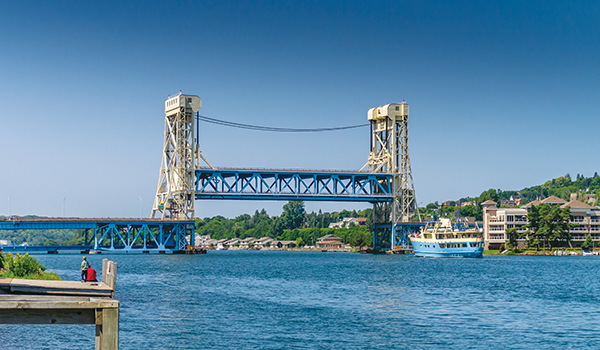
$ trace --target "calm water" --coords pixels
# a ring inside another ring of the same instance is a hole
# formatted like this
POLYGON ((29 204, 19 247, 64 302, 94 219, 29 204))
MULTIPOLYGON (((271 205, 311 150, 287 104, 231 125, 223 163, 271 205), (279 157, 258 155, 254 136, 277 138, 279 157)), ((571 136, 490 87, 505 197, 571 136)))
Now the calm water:
MULTIPOLYGON (((541 348, 600 348, 600 283, 597 276, 600 270, 600 257, 486 257, 482 259, 422 259, 411 256, 369 255, 345 253, 232 251, 211 251, 207 255, 185 256, 113 255, 89 256, 93 266, 99 269, 103 257, 118 262, 117 299, 121 301, 120 332, 120 349, 342 349, 541 348)), ((94 349, 94 326, 0 326, 0 349, 94 349)), ((68 280, 78 280, 81 255, 37 255, 43 264, 68 280)))

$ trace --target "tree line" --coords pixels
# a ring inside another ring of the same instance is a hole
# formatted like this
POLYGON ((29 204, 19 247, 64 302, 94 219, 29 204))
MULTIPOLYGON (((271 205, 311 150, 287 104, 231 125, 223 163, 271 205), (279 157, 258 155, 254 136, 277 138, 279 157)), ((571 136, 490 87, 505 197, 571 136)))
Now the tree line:
POLYGON ((510 228, 506 230, 508 245, 513 248, 518 248, 518 239, 525 239, 527 243, 527 247, 535 247, 538 251, 542 245, 545 248, 552 249, 552 247, 567 246, 572 247, 571 243, 572 237, 570 230, 571 226, 570 222, 572 217, 569 207, 562 208, 557 205, 552 206, 546 203, 543 203, 537 206, 532 206, 530 211, 527 216, 528 223, 523 226, 527 230, 519 233, 517 228, 510 228))
POLYGON ((290 201, 284 205, 281 216, 269 216, 265 210, 256 210, 253 215, 243 214, 232 219, 228 219, 221 216, 209 217, 203 219, 197 218, 195 222, 196 232, 201 235, 209 235, 212 239, 255 238, 269 237, 279 240, 285 240, 296 241, 298 246, 315 244, 319 238, 329 234, 333 234, 341 238, 344 242, 356 247, 372 245, 372 209, 367 209, 360 211, 350 211, 344 210, 340 212, 324 213, 320 211, 316 213, 306 213, 304 202, 300 201, 290 201), (359 217, 366 218, 366 225, 362 226, 351 224, 349 228, 334 229, 328 227, 330 223, 338 222, 349 217, 359 217))
POLYGON ((446 201, 450 206, 444 206, 437 202, 427 204, 425 207, 419 207, 420 214, 426 218, 432 218, 434 215, 448 217, 457 215, 460 207, 460 216, 465 217, 471 216, 480 221, 483 220, 483 209, 481 205, 484 201, 491 200, 495 202, 500 206, 500 201, 509 199, 514 196, 522 196, 521 204, 525 204, 540 198, 546 198, 550 196, 555 196, 569 202, 571 194, 577 194, 578 199, 583 199, 583 195, 588 194, 593 194, 596 198, 600 198, 600 177, 596 171, 593 176, 587 178, 583 175, 577 174, 576 179, 572 180, 571 175, 567 173, 566 175, 547 181, 544 184, 525 188, 521 190, 517 191, 512 190, 506 191, 499 189, 489 189, 482 192, 478 197, 464 197, 457 200, 446 201), (460 204, 470 202, 470 204, 463 206, 460 204))

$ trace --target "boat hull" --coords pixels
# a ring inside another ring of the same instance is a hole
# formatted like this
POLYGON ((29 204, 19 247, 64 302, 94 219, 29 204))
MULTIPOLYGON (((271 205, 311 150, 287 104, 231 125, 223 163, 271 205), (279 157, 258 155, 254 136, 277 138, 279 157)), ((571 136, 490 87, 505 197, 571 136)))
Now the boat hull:
MULTIPOLYGON (((456 248, 442 248, 438 242, 426 241, 418 241, 413 239, 411 242, 416 256, 421 257, 452 258, 479 258, 483 256, 483 249, 482 244, 477 244, 475 246, 471 246, 456 248)), ((480 242, 472 242, 476 243, 480 242)))

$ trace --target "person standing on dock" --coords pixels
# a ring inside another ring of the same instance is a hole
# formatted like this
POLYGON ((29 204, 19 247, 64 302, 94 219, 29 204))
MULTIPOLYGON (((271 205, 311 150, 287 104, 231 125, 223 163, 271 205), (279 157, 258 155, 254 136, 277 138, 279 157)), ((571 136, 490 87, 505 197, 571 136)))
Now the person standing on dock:
POLYGON ((85 282, 87 279, 87 275, 88 269, 90 266, 89 262, 87 260, 86 256, 83 256, 83 260, 81 264, 81 278, 82 282, 85 282))

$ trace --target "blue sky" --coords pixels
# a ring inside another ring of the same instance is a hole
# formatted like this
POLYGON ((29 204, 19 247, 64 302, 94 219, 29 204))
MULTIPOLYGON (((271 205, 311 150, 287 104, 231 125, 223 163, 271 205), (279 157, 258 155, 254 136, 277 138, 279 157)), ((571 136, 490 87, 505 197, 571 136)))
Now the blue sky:
MULTIPOLYGON (((1 130, 0 213, 26 215, 62 216, 63 208, 67 216, 92 217, 131 217, 149 215, 158 180, 164 127, 164 99, 180 90, 203 98, 202 115, 234 122, 278 127, 314 128, 364 124, 368 108, 405 100, 410 105, 409 144, 417 201, 424 204, 478 195, 491 187, 515 191, 568 173, 589 176, 600 169, 597 158, 600 141, 600 3, 579 1, 290 1, 138 2, 16 1, 3 3, 0 13, 0 112, 1 130)), ((269 133, 235 129, 203 123, 200 132, 203 154, 214 166, 359 170, 368 158, 369 130, 364 128, 332 133, 302 134, 269 133)), ((264 208, 272 215, 279 215, 283 202, 196 201, 197 216, 234 216, 264 208)), ((360 203, 308 203, 308 211, 366 208, 360 203)))

